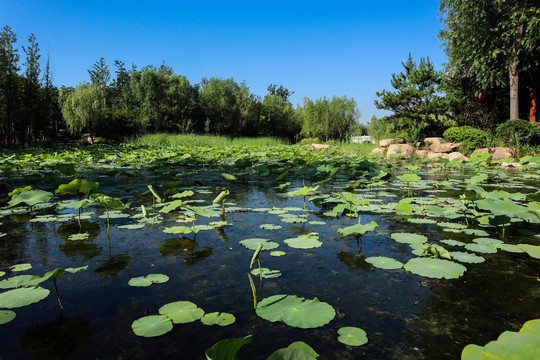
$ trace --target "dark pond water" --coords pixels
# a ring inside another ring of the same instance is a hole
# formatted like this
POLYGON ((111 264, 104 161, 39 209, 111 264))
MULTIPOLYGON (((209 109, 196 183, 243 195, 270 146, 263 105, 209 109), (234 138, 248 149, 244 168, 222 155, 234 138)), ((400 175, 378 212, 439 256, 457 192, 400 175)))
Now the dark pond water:
MULTIPOLYGON (((413 224, 394 212, 370 211, 362 213, 362 223, 377 221, 379 227, 363 236, 361 252, 354 237, 341 237, 336 230, 357 222, 344 217, 334 218, 321 215, 325 210, 309 202, 307 223, 282 223, 278 215, 251 209, 303 207, 303 198, 289 198, 276 192, 274 183, 258 177, 243 177, 231 185, 227 218, 233 225, 219 230, 204 231, 184 237, 164 233, 162 227, 178 225, 177 216, 164 214, 161 223, 138 229, 123 229, 118 226, 135 222, 131 217, 111 218, 110 238, 106 233, 106 221, 99 207, 84 208, 83 230, 91 235, 85 241, 70 241, 66 237, 79 231, 77 221, 29 222, 37 215, 74 213, 73 210, 36 209, 33 214, 2 211, 0 232, 8 234, 0 239, 0 270, 8 272, 2 279, 15 275, 6 270, 13 264, 30 263, 33 268, 21 274, 42 274, 55 268, 88 266, 87 271, 61 276, 57 283, 64 309, 60 311, 51 281, 41 285, 52 291, 47 298, 37 303, 13 310, 18 314, 14 321, 0 326, 0 359, 204 359, 204 351, 220 340, 253 334, 253 342, 240 350, 239 359, 265 359, 276 350, 301 339, 327 359, 456 359, 468 343, 484 344, 495 339, 502 331, 519 329, 525 321, 540 317, 540 262, 526 254, 500 251, 494 254, 478 254, 487 260, 480 264, 464 264, 468 270, 458 280, 431 279, 401 270, 377 269, 364 260, 371 256, 387 256, 405 263, 414 256, 409 247, 389 238, 394 232, 412 232, 426 235, 431 243, 450 238, 468 243, 476 236, 446 231, 435 224, 413 224), (305 330, 267 321, 255 315, 247 273, 253 251, 240 245, 239 241, 248 238, 267 238, 279 243, 286 256, 273 257, 265 250, 261 256, 262 266, 282 271, 282 277, 262 281, 261 298, 277 294, 292 294, 310 299, 315 297, 335 307, 337 315, 329 324, 319 328, 305 330), (137 337, 131 330, 132 321, 149 314, 156 314, 162 305, 179 300, 192 301, 207 312, 228 312, 235 315, 237 321, 228 327, 206 326, 199 322, 174 326, 171 332, 156 338, 137 337), (369 343, 360 347, 349 347, 337 342, 337 330, 344 326, 358 326, 367 332, 369 343), (315 231, 324 245, 314 249, 295 249, 287 246, 282 240, 315 231), (129 279, 151 273, 169 275, 169 282, 145 288, 129 287, 129 279), (279 230, 263 230, 258 226, 265 223, 281 225, 279 230), (312 225, 308 221, 325 221, 325 225, 312 225)), ((99 192, 131 201, 131 209, 120 212, 129 215, 140 213, 139 204, 151 207, 151 198, 141 196, 147 185, 175 179, 174 174, 139 173, 131 176, 93 172, 78 177, 100 181, 99 192)), ((217 170, 182 176, 182 185, 195 191, 194 199, 203 200, 199 205, 208 205, 217 193, 215 187, 225 185, 217 170)), ((444 188, 426 182, 415 193, 437 204, 463 194, 462 174, 454 174, 444 188)), ((540 244, 538 223, 508 228, 504 240, 508 244, 526 243, 540 244)), ((395 185, 379 189, 357 191, 377 205, 398 202, 408 191, 395 185)), ((533 180, 521 180, 510 173, 510 181, 485 188, 494 189, 498 186, 508 191, 533 191, 539 184, 533 180)), ((341 191, 347 180, 339 179, 321 186, 320 193, 341 191)), ((501 229, 473 227, 487 232, 491 238, 502 238, 501 229)), ((199 218, 197 225, 219 220, 199 218)), ((45 181, 35 187, 52 191, 45 181)), ((437 217, 437 221, 465 222, 437 217)))

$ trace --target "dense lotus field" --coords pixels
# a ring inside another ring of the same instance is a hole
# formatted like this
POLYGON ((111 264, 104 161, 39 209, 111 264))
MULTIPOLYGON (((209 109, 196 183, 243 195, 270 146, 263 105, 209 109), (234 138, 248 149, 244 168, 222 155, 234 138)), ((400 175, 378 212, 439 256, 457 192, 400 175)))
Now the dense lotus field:
POLYGON ((484 154, 475 154, 468 163, 414 159, 383 160, 297 146, 249 148, 91 146, 86 148, 5 152, 0 157, 0 337, 2 359, 208 359, 412 359, 499 359, 511 354, 522 360, 540 353, 540 158, 519 158, 522 167, 504 171, 484 154))

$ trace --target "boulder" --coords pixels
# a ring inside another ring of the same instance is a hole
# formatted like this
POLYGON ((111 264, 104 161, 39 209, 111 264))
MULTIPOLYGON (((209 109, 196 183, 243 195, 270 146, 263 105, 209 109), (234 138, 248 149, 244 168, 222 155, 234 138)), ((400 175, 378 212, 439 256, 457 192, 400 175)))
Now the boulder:
POLYGON ((436 153, 448 153, 453 152, 453 151, 458 149, 461 145, 461 143, 452 143, 448 142, 446 143, 434 144, 430 145, 430 150, 436 153))
POLYGON ((474 150, 474 152, 485 153, 489 153, 489 148, 481 148, 474 150))
POLYGON ((464 156, 465 155, 460 152, 454 152, 446 154, 445 154, 442 156, 450 161, 461 158, 462 159, 460 162, 460 163, 464 162, 468 162, 469 160, 468 158, 464 156))
POLYGON ((419 157, 423 156, 427 156, 427 155, 429 152, 429 150, 424 150, 418 149, 414 152, 417 154, 415 155, 419 157))
POLYGON ((491 156, 492 160, 497 160, 509 158, 513 157, 513 153, 511 148, 503 147, 494 147, 496 148, 491 148, 492 153, 491 156))
POLYGON ((428 152, 427 157, 430 160, 434 160, 440 158, 441 158, 445 155, 444 153, 436 152, 428 152))
POLYGON ((447 142, 442 138, 440 137, 430 137, 424 139, 424 143, 429 145, 436 144, 442 144, 447 142))
POLYGON ((311 146, 318 149, 323 148, 329 148, 330 146, 331 145, 324 144, 320 144, 312 143, 311 146))
POLYGON ((400 138, 395 138, 391 139, 388 139, 380 140, 380 147, 387 147, 392 144, 402 144, 406 141, 404 139, 400 138))
POLYGON ((384 155, 387 149, 383 147, 378 147, 380 148, 376 148, 372 150, 372 154, 379 155, 384 155))
POLYGON ((388 148, 386 156, 389 157, 394 154, 399 154, 403 156, 410 156, 414 155, 415 150, 414 149, 410 144, 391 144, 388 148))
POLYGON ((501 165, 501 167, 506 168, 517 168, 523 166, 520 163, 516 162, 509 163, 507 162, 503 162, 501 165))

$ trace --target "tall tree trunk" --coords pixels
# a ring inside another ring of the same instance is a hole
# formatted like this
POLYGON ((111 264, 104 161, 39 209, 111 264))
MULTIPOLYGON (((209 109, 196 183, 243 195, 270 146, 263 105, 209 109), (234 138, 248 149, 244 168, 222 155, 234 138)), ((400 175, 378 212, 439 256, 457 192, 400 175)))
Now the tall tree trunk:
POLYGON ((510 63, 509 71, 510 89, 510 115, 509 120, 518 119, 519 117, 519 76, 517 68, 517 60, 514 56, 510 63))
POLYGON ((538 89, 537 84, 536 84, 533 79, 533 89, 531 95, 530 112, 529 117, 529 121, 532 122, 536 122, 537 114, 538 94, 538 89))

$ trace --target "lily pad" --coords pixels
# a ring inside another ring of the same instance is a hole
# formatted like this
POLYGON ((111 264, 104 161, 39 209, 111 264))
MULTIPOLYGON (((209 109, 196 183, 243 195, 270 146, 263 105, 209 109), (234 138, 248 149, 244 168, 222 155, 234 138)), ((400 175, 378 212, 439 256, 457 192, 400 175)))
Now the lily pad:
POLYGON ((330 322, 335 316, 335 311, 332 306, 324 302, 321 302, 316 298, 309 300, 292 295, 275 295, 264 299, 258 303, 256 310, 257 315, 271 322, 281 321, 290 326, 302 328, 314 328, 322 326, 330 322))
POLYGON ((520 253, 524 252, 523 249, 522 249, 516 245, 508 244, 496 244, 495 246, 500 249, 509 252, 516 253, 520 253))
POLYGON ((497 252, 497 248, 493 245, 488 245, 473 243, 469 243, 471 244, 466 244, 465 247, 466 249, 471 251, 483 253, 495 253, 497 252))
POLYGON ((441 240, 441 243, 443 243, 450 246, 465 246, 466 244, 462 242, 454 240, 450 240, 446 239, 445 240, 441 240))
POLYGON ((146 337, 154 337, 162 335, 172 330, 173 324, 170 318, 166 316, 162 315, 149 315, 151 316, 146 316, 134 321, 132 324, 132 329, 135 334, 139 336, 146 337))
POLYGON ((142 224, 126 224, 128 225, 122 225, 117 227, 120 229, 129 229, 133 230, 142 228, 146 225, 142 224))
POLYGON ((386 257, 369 257, 364 260, 367 262, 378 268, 383 269, 399 269, 403 267, 403 263, 394 259, 386 257))
POLYGON ((518 244, 517 246, 525 252, 530 256, 537 259, 540 259, 540 246, 538 246, 527 244, 518 244))
POLYGON ((322 221, 309 221, 308 224, 313 225, 326 225, 326 222, 322 221))
POLYGON ((21 288, 10 290, 0 294, 0 308, 16 308, 25 306, 41 301, 49 295, 50 291, 46 289, 39 287, 33 287, 29 288, 21 288))
POLYGON ((227 326, 232 324, 236 321, 234 315, 227 313, 222 313, 214 312, 212 313, 208 313, 203 316, 200 320, 205 325, 212 325, 227 326))
POLYGON ((485 258, 482 257, 475 254, 470 253, 466 252, 450 252, 452 259, 462 262, 469 263, 481 263, 485 261, 485 258))
POLYGON ((8 310, 0 310, 0 325, 1 325, 5 324, 11 321, 16 317, 16 313, 12 311, 8 310))
POLYGON ((318 237, 316 236, 302 235, 301 236, 284 240, 284 242, 288 245, 293 248, 303 249, 316 248, 322 246, 322 242, 318 241, 318 237))
POLYGON ((355 327, 343 327, 338 330, 339 338, 338 336, 338 341, 344 344, 352 346, 360 346, 365 344, 368 342, 367 335, 365 331, 359 328, 355 327))
POLYGON ((245 239, 240 241, 239 243, 247 248, 251 250, 257 250, 258 247, 262 242, 263 246, 262 250, 269 250, 277 248, 279 245, 278 243, 270 241, 269 239, 257 238, 251 238, 249 239, 245 239))
POLYGON ((407 262, 404 266, 406 270, 418 275, 434 278, 441 278, 452 279, 461 277, 466 270, 466 269, 463 265, 447 260, 428 258, 413 258, 407 262))
POLYGON ((282 251, 272 251, 271 250, 270 255, 273 256, 277 257, 286 255, 286 252, 282 251))
MULTIPOLYGON (((263 278, 276 278, 281 276, 283 274, 278 270, 271 270, 267 268, 261 268, 263 278)), ((260 273, 259 268, 258 268, 251 270, 251 274, 256 275, 254 276, 259 276, 260 273)))
POLYGON ((494 245, 503 244, 504 242, 500 240, 491 238, 477 238, 472 240, 474 241, 472 242, 483 245, 494 245))
POLYGON ((402 243, 411 244, 415 243, 420 244, 427 242, 427 237, 423 235, 411 233, 393 233, 392 235, 391 233, 391 238, 398 242, 402 243))
POLYGON ((153 284, 152 283, 149 279, 147 279, 145 278, 147 277, 136 277, 129 280, 128 285, 134 287, 147 287, 153 284))
POLYGON ((28 270, 32 268, 32 265, 28 263, 24 263, 20 264, 14 265, 10 267, 10 270, 16 272, 24 271, 28 270))
POLYGON ((200 319, 204 314, 204 310, 198 308, 196 304, 188 301, 178 301, 167 304, 163 306, 159 309, 159 314, 168 316, 175 324, 188 323, 193 322, 200 319))
POLYGON ((282 228, 283 227, 279 225, 269 224, 262 224, 258 226, 262 229, 271 230, 277 230, 282 228))
POLYGON ((68 237, 68 240, 73 241, 78 241, 88 239, 90 235, 89 233, 85 232, 86 233, 81 233, 73 234, 68 237))

